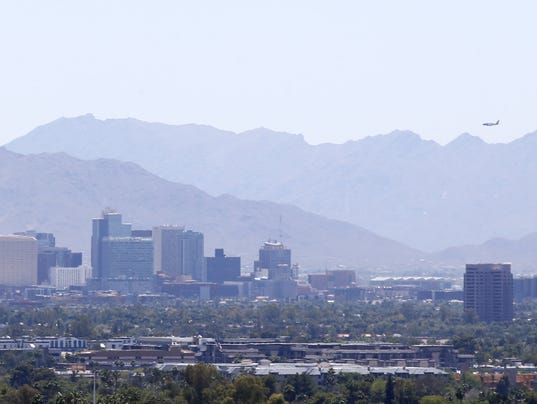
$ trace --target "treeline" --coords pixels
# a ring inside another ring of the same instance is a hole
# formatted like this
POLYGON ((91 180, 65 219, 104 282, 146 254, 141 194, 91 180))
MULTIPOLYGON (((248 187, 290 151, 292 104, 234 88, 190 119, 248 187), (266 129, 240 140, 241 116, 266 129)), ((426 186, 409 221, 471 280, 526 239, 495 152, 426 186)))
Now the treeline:
POLYGON ((169 304, 149 304, 60 307, 17 308, 0 305, 0 334, 16 337, 24 335, 41 336, 72 336, 91 339, 103 339, 120 336, 155 336, 172 335, 185 336, 200 335, 217 338, 236 337, 270 337, 287 336, 291 342, 333 341, 373 339, 389 342, 419 343, 425 340, 431 343, 449 341, 462 353, 477 354, 477 360, 483 363, 508 357, 516 357, 526 362, 537 363, 537 304, 533 302, 515 304, 515 321, 508 323, 487 324, 480 322, 471 314, 463 312, 462 303, 445 303, 437 304, 413 301, 385 301, 378 303, 357 302, 342 304, 317 301, 289 303, 267 302, 263 303, 241 302, 226 302, 176 301, 169 304))
POLYGON ((0 403, 38 403, 77 404, 92 403, 94 394, 97 403, 108 404, 149 403, 226 404, 276 404, 295 403, 312 404, 373 403, 406 404, 473 403, 537 403, 537 394, 529 389, 511 386, 508 377, 502 378, 495 388, 490 389, 483 385, 478 377, 466 373, 460 377, 430 375, 417 378, 376 377, 353 374, 337 374, 332 370, 318 383, 313 377, 305 373, 279 378, 272 375, 259 377, 245 372, 228 378, 211 365, 197 364, 183 369, 166 372, 153 368, 141 368, 124 371, 105 369, 94 369, 96 377, 80 377, 75 372, 67 377, 58 377, 49 369, 32 365, 29 357, 10 371, 4 371, 0 378, 0 403))

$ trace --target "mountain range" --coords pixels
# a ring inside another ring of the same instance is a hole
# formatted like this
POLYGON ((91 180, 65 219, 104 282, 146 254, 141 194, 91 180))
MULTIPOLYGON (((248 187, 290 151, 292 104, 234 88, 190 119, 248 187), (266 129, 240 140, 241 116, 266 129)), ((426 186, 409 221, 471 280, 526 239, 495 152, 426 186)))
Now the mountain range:
POLYGON ((490 144, 466 133, 444 146, 407 131, 398 131, 339 144, 310 145, 299 135, 277 132, 262 128, 238 134, 202 125, 168 125, 129 119, 98 120, 90 114, 75 118, 62 118, 40 127, 6 145, 8 149, 19 153, 64 152, 82 159, 108 158, 134 162, 166 180, 194 185, 214 196, 228 194, 251 200, 264 200, 295 205, 309 212, 359 225, 385 237, 400 241, 422 251, 442 250, 453 246, 483 243, 492 238, 518 239, 537 230, 537 189, 534 185, 537 174, 537 133, 533 133, 507 144, 490 144))
POLYGON ((465 263, 488 262, 511 262, 513 273, 518 274, 533 274, 537 273, 537 233, 531 233, 521 238, 513 240, 511 239, 497 238, 491 239, 479 245, 468 245, 453 247, 437 252, 429 258, 439 266, 446 265, 462 268, 465 263))
POLYGON ((0 234, 31 229, 55 233, 58 245, 89 253, 91 232, 91 219, 99 216, 104 208, 113 208, 122 213, 126 222, 131 222, 136 229, 146 229, 158 224, 177 224, 204 233, 206 255, 211 254, 214 248, 223 247, 228 255, 241 255, 244 265, 251 265, 261 244, 269 238, 279 238, 292 249, 292 259, 307 270, 319 270, 341 264, 359 268, 388 268, 403 271, 416 268, 423 264, 427 255, 401 244, 378 236, 358 226, 306 212, 294 206, 263 201, 242 200, 229 195, 214 197, 192 186, 173 182, 160 178, 135 164, 108 159, 82 160, 63 153, 43 153, 23 156, 0 147, 0 234))

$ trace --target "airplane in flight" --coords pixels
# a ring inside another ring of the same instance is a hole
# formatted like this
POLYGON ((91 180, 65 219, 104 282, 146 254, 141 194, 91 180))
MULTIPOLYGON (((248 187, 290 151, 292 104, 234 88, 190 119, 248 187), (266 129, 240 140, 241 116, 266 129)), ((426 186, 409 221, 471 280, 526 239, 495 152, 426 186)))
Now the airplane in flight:
POLYGON ((485 126, 494 126, 499 125, 499 122, 501 121, 497 120, 496 122, 487 122, 482 124, 485 126))

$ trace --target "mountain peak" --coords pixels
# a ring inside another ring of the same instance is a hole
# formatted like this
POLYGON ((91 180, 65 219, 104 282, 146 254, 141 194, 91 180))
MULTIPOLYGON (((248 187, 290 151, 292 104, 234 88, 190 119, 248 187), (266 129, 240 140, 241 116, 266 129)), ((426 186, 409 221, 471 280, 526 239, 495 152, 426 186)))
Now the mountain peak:
POLYGON ((259 127, 254 129, 249 130, 239 133, 239 135, 244 136, 260 139, 274 140, 275 139, 291 141, 298 141, 302 143, 306 143, 302 134, 295 134, 286 132, 276 131, 263 127, 259 127))
POLYGON ((404 130, 396 129, 387 134, 383 135, 384 136, 403 139, 417 139, 424 140, 417 134, 409 130, 404 130))
POLYGON ((97 121, 98 119, 91 113, 87 113, 85 114, 73 117, 62 117, 52 122, 65 121, 72 122, 76 123, 85 122, 97 121))
POLYGON ((356 141, 356 144, 365 147, 379 150, 388 149, 397 150, 401 152, 408 152, 425 151, 433 149, 439 146, 435 141, 422 139, 418 134, 408 130, 396 130, 389 133, 373 136, 369 136, 360 140, 356 141))
POLYGON ((479 137, 472 135, 468 133, 463 133, 446 145, 448 147, 458 147, 481 146, 487 143, 479 137))
POLYGON ((419 135, 411 131, 407 130, 395 130, 386 134, 380 134, 372 136, 368 136, 358 141, 373 142, 398 143, 415 144, 413 143, 427 142, 423 139, 419 135))

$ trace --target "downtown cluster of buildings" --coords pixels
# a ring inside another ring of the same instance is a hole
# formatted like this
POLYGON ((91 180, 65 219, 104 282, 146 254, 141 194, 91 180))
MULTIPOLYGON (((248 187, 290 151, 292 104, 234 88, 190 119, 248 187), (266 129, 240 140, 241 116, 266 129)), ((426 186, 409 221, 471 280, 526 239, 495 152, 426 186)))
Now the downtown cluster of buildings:
MULTIPOLYGON (((251 273, 241 273, 241 258, 226 256, 223 249, 218 248, 212 257, 204 257, 204 237, 202 233, 170 225, 156 226, 151 229, 135 230, 130 224, 124 223, 119 212, 108 210, 102 212, 102 216, 92 220, 91 255, 91 265, 83 265, 82 254, 72 252, 65 247, 56 247, 53 234, 32 231, 0 237, 0 285, 24 288, 27 296, 52 295, 54 291, 77 288, 92 292, 112 291, 121 295, 162 294, 179 297, 209 299, 216 298, 250 298, 290 300, 316 298, 338 301, 346 301, 385 298, 415 298, 417 292, 426 293, 424 298, 432 294, 435 289, 447 289, 451 283, 433 278, 408 278, 400 279, 405 285, 397 285, 397 278, 372 281, 371 287, 357 285, 355 271, 346 269, 327 270, 323 273, 310 274, 299 279, 298 266, 291 263, 291 251, 280 242, 268 240, 262 244, 251 273)), ((460 298, 462 296, 445 294, 444 298, 460 298)), ((440 290, 434 297, 440 300, 440 290)))
POLYGON ((93 219, 91 243, 91 266, 83 264, 82 255, 63 247, 56 247, 54 237, 51 233, 23 232, 12 235, 0 236, 0 284, 9 287, 33 288, 41 293, 51 293, 54 289, 81 288, 90 291, 114 291, 122 295, 149 293, 162 293, 183 297, 199 298, 264 296, 271 299, 295 299, 299 293, 298 266, 291 264, 291 251, 280 242, 266 241, 259 251, 259 257, 254 264, 254 272, 243 276, 241 272, 241 257, 227 257, 222 249, 218 247, 212 257, 204 257, 204 237, 202 233, 170 225, 158 226, 145 230, 134 230, 130 224, 123 223, 121 214, 107 209, 100 218, 93 219))
POLYGON ((120 212, 106 210, 100 218, 93 219, 91 243, 91 266, 83 264, 82 253, 72 251, 65 247, 58 247, 52 234, 32 231, 0 236, 0 284, 9 287, 34 288, 38 292, 82 288, 86 291, 113 291, 121 295, 154 294, 191 298, 257 298, 278 299, 323 298, 336 301, 369 300, 384 298, 431 300, 464 300, 465 310, 474 312, 483 321, 510 321, 513 317, 513 300, 537 297, 537 277, 513 279, 510 264, 467 264, 463 290, 452 289, 449 279, 434 277, 374 277, 367 285, 357 286, 355 270, 327 270, 323 273, 309 274, 307 279, 298 280, 298 266, 291 263, 291 251, 280 242, 267 241, 261 247, 252 273, 241 274, 241 257, 227 257, 222 249, 216 249, 213 257, 204 257, 204 237, 202 233, 170 225, 158 226, 145 230, 134 230, 130 224, 123 223, 120 212))
POLYGON ((241 257, 227 257, 222 249, 216 249, 213 257, 204 257, 204 237, 202 233, 184 229, 178 226, 157 226, 149 230, 133 230, 130 224, 123 223, 119 212, 103 212, 102 218, 93 220, 91 264, 93 269, 93 275, 87 286, 92 290, 114 290, 124 294, 152 292, 163 293, 183 297, 201 298, 266 296, 270 298, 296 298, 297 290, 297 267, 291 265, 291 251, 280 242, 265 242, 259 251, 259 258, 254 264, 254 273, 241 276, 241 257))

